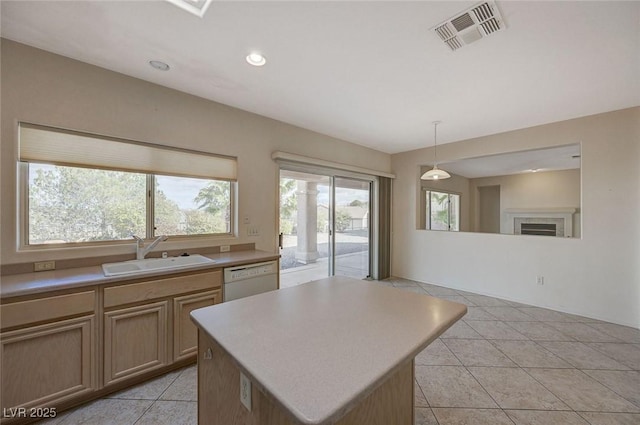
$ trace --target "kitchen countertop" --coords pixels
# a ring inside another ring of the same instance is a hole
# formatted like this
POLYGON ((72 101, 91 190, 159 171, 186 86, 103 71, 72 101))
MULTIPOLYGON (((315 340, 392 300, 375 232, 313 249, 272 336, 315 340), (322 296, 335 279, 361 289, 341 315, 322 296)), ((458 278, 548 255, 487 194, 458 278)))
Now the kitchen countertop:
POLYGON ((331 424, 338 420, 466 313, 467 309, 465 305, 346 277, 333 277, 290 288, 283 289, 196 310, 191 313, 192 320, 236 360, 238 365, 263 392, 279 404, 302 424, 331 424))
POLYGON ((168 276, 172 274, 181 273, 197 270, 212 269, 250 263, 274 260, 279 258, 278 254, 255 250, 234 251, 217 254, 201 254, 215 261, 214 263, 204 264, 172 270, 162 270, 136 274, 105 277, 101 266, 83 267, 40 272, 1 276, 0 296, 3 300, 14 297, 37 294, 60 290, 121 282, 143 278, 168 276))

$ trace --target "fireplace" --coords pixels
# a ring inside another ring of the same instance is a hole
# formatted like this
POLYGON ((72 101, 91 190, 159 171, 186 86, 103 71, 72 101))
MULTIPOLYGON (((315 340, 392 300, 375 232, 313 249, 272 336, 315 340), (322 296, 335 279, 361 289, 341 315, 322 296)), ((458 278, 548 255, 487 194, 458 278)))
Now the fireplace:
POLYGON ((573 214, 576 212, 576 208, 564 208, 560 209, 509 209, 505 210, 506 218, 506 233, 528 235, 537 235, 561 237, 572 237, 573 214))
POLYGON ((552 223, 522 223, 520 229, 520 234, 527 235, 555 236, 557 232, 557 225, 552 223))

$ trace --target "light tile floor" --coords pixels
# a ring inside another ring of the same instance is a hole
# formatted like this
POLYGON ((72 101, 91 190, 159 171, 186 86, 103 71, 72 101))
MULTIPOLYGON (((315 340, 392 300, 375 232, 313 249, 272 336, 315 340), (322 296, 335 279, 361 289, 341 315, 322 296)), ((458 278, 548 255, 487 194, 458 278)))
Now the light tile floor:
MULTIPOLYGON (((408 291, 435 296, 467 304, 468 314, 416 357, 415 408, 416 425, 640 425, 640 330, 587 318, 409 280, 392 278, 378 283, 408 291)), ((197 424, 196 367, 191 366, 64 413, 45 424, 140 425, 193 425, 197 424)))

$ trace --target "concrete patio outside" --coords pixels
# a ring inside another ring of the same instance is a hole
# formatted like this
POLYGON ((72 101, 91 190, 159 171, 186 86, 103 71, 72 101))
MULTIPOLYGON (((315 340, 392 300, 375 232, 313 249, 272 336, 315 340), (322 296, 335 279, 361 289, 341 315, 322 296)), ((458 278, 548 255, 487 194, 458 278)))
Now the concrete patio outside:
MULTIPOLYGON (((283 270, 281 270, 280 277, 280 288, 285 288, 323 278, 328 277, 328 257, 320 258, 314 263, 299 266, 283 270)), ((368 270, 369 254, 369 250, 340 255, 336 255, 336 275, 347 276, 355 278, 366 278, 363 274, 363 270, 368 270)))

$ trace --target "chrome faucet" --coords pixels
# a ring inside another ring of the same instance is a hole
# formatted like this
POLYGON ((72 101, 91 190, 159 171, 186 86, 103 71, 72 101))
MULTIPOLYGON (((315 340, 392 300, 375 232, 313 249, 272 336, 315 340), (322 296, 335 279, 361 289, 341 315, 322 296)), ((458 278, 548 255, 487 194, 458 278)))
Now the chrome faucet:
POLYGON ((165 235, 162 235, 157 238, 146 247, 143 239, 133 234, 131 235, 136 241, 136 260, 143 260, 148 253, 156 246, 161 242, 166 240, 169 238, 165 235))

